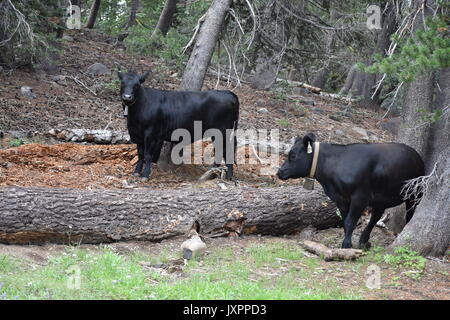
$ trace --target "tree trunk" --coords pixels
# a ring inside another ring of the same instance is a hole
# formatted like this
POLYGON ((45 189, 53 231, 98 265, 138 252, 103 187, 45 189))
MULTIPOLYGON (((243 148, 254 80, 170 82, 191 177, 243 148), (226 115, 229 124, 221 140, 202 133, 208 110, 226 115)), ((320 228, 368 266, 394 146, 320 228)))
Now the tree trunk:
POLYGON ((139 8, 140 4, 139 0, 133 0, 131 6, 130 11, 130 15, 128 19, 126 25, 125 23, 124 29, 127 30, 131 27, 135 25, 136 21, 136 17, 138 8, 139 8))
POLYGON ((414 216, 395 240, 391 247, 403 246, 407 246, 424 256, 444 256, 450 245, 450 203, 449 199, 450 181, 450 140, 447 140, 447 147, 443 149, 438 160, 435 173, 428 183, 428 189, 417 208, 414 216))
POLYGON ((338 226, 340 220, 336 214, 336 206, 320 191, 309 191, 293 186, 276 188, 235 188, 224 191, 201 189, 157 190, 91 190, 8 187, 0 187, 0 242, 21 244, 53 242, 58 243, 78 242, 87 243, 97 243, 124 240, 135 240, 158 241, 172 237, 186 234, 197 221, 201 234, 211 236, 221 236, 241 234, 281 235, 295 233, 310 225, 319 229, 338 226))
MULTIPOLYGON (((341 90, 341 94, 345 94, 349 93, 353 96, 357 97, 358 96, 362 97, 360 104, 367 108, 376 109, 380 104, 379 98, 380 90, 374 93, 374 90, 378 79, 376 75, 363 72, 353 67, 349 72, 344 86, 341 90)), ((392 2, 388 2, 388 6, 386 12, 383 16, 383 23, 382 28, 378 35, 376 47, 372 51, 366 54, 371 57, 367 59, 363 62, 367 65, 373 64, 373 55, 378 53, 385 57, 390 41, 390 37, 395 31, 397 23, 395 11, 395 6, 392 2)))
POLYGON ((164 37, 166 36, 171 24, 172 18, 176 10, 176 6, 177 0, 166 0, 165 5, 162 11, 157 25, 152 35, 152 37, 153 37, 160 32, 164 37))
POLYGON ((184 90, 193 90, 191 91, 201 90, 206 72, 209 65, 216 44, 219 37, 222 25, 226 15, 233 0, 213 0, 213 1, 206 15, 205 20, 199 31, 198 37, 188 62, 182 79, 181 86, 184 90))
MULTIPOLYGON (((384 57, 386 56, 386 52, 389 46, 390 42, 390 37, 395 31, 397 24, 396 12, 395 3, 389 0, 385 14, 383 16, 383 23, 382 28, 378 35, 377 39, 377 43, 371 59, 370 63, 374 63, 373 54, 380 54, 384 57)), ((363 98, 360 104, 367 108, 374 109, 378 109, 380 105, 379 95, 380 93, 380 89, 374 92, 377 81, 377 76, 374 74, 369 74, 365 73, 364 85, 363 89, 361 93, 363 98)))
MULTIPOLYGON (((450 245, 450 202, 448 202, 450 186, 450 120, 449 113, 445 113, 444 109, 450 105, 450 67, 440 71, 439 78, 439 89, 437 95, 435 110, 441 109, 444 113, 441 119, 432 125, 431 129, 425 133, 428 137, 428 142, 425 147, 428 152, 426 152, 426 161, 430 172, 436 164, 435 173, 428 183, 429 187, 428 191, 424 196, 416 210, 414 217, 395 241, 392 246, 401 246, 408 245, 423 255, 442 256, 450 245)), ((417 142, 424 143, 424 138, 417 142)))
MULTIPOLYGON (((324 65, 320 71, 319 71, 314 79, 310 85, 324 89, 330 72, 330 59, 327 57, 333 52, 335 41, 335 30, 327 30, 326 38, 325 55, 326 60, 324 65)), ((337 19, 337 15, 336 10, 329 8, 330 16, 330 24, 333 25, 337 19)), ((329 2, 328 5, 329 7, 329 2)))
POLYGON ((347 95, 349 92, 352 86, 356 75, 357 69, 357 67, 355 63, 349 70, 344 85, 341 89, 339 93, 341 95, 347 95))
POLYGON ((86 28, 92 29, 94 26, 98 13, 100 6, 100 0, 94 0, 94 1, 91 7, 90 15, 88 21, 86 25, 86 28))
MULTIPOLYGON (((403 108, 404 116, 398 140, 415 148, 421 155, 425 163, 426 171, 431 175, 427 182, 428 188, 416 210, 415 215, 399 235, 391 247, 402 246, 409 246, 423 255, 430 255, 439 256, 444 254, 450 243, 450 202, 448 201, 450 185, 450 135, 449 114, 445 112, 450 102, 450 69, 442 69, 439 74, 432 71, 427 71, 420 74, 411 82, 406 85, 403 108), (436 123, 426 123, 422 116, 423 112, 434 112, 439 109, 444 111, 443 116, 436 123), (435 76, 439 76, 439 86, 435 86, 435 76), (433 98, 436 94, 437 98, 436 104, 433 104, 433 98)), ((433 14, 431 7, 423 6, 424 1, 415 0, 413 4, 413 11, 423 7, 425 11, 418 14, 413 27, 413 31, 423 27, 423 18, 433 14)), ((389 213, 394 217, 399 214, 404 214, 404 210, 393 210, 389 213)), ((432 5, 434 1, 429 1, 427 5, 432 5)))

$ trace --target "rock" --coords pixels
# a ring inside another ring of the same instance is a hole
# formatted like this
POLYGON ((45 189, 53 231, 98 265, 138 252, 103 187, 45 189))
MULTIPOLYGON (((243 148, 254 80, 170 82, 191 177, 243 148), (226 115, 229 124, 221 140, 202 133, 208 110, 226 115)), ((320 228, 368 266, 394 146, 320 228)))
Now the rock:
POLYGON ((401 118, 399 117, 394 117, 380 122, 379 127, 384 130, 387 131, 396 136, 398 135, 399 128, 401 123, 401 118))
POLYGON ((316 229, 312 226, 308 226, 300 232, 299 237, 302 240, 312 240, 314 235, 316 231, 316 229))
POLYGON ((52 76, 51 79, 56 82, 62 82, 66 80, 66 77, 63 75, 55 75, 57 76, 52 76))
POLYGON ((190 234, 191 238, 187 240, 182 243, 181 247, 183 254, 183 258, 189 260, 195 257, 203 255, 206 249, 206 245, 201 239, 197 232, 195 230, 191 230, 190 234))
POLYGON ((365 129, 358 127, 353 127, 352 130, 360 135, 361 139, 368 142, 369 141, 369 137, 367 131, 365 129))
POLYGON ((62 38, 63 39, 67 41, 73 42, 74 40, 74 38, 68 35, 64 34, 62 38))
POLYGON ((303 104, 314 106, 315 105, 315 101, 314 99, 301 96, 297 96, 299 97, 296 97, 297 101, 303 104))
POLYGON ((334 133, 337 135, 344 135, 344 131, 337 129, 337 131, 336 129, 334 133))
POLYGON ((336 114, 332 114, 328 116, 330 117, 329 118, 335 121, 340 122, 342 121, 342 117, 340 115, 336 114))
POLYGON ((58 58, 59 57, 55 54, 51 54, 41 60, 37 68, 43 71, 47 74, 55 75, 59 73, 59 69, 57 63, 55 62, 58 58))
POLYGON ((111 73, 110 71, 104 64, 100 63, 95 63, 88 67, 87 72, 88 73, 95 75, 107 75, 111 73))
POLYGON ((309 94, 310 92, 306 89, 302 87, 295 87, 292 89, 292 93, 296 95, 309 94))
POLYGON ((254 89, 265 90, 270 89, 275 82, 278 72, 277 66, 269 59, 265 60, 260 58, 255 68, 255 74, 249 76, 246 80, 250 83, 250 87, 254 89))
POLYGON ((325 111, 322 109, 317 107, 313 107, 315 108, 312 108, 312 111, 315 113, 320 114, 324 114, 325 111))
POLYGON ((30 87, 26 86, 22 86, 20 90, 22 95, 29 99, 35 99, 36 97, 37 96, 33 93, 33 89, 30 87))
POLYGON ((268 113, 269 112, 268 109, 265 108, 262 108, 258 109, 258 112, 261 113, 268 113))

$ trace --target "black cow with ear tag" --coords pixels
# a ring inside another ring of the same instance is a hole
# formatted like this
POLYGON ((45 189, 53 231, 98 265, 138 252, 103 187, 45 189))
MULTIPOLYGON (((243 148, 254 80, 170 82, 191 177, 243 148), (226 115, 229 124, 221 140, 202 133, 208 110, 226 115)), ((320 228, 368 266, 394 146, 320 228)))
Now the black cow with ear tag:
POLYGON ((359 248, 370 248, 369 237, 373 228, 387 208, 393 207, 405 202, 407 211, 406 216, 406 222, 409 222, 422 195, 413 195, 406 199, 401 195, 401 191, 406 181, 424 175, 424 163, 420 156, 413 148, 401 143, 359 143, 344 145, 317 142, 314 134, 309 133, 302 138, 297 138, 294 145, 290 151, 288 157, 279 170, 277 174, 280 179, 284 180, 292 178, 308 177, 315 178, 321 185, 325 192, 340 210, 344 223, 345 238, 342 244, 342 248, 352 248, 352 234, 363 211, 367 207, 372 207, 372 215, 368 224, 362 233, 359 242, 359 248))

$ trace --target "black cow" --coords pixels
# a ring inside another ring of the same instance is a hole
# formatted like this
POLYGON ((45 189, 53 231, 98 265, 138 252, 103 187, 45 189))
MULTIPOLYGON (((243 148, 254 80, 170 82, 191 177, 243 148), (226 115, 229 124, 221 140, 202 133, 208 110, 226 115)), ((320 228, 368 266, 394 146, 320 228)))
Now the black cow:
POLYGON ((359 143, 344 145, 321 143, 317 147, 314 134, 310 133, 302 138, 298 138, 289 153, 288 158, 279 170, 277 174, 280 179, 307 177, 312 175, 322 186, 326 194, 335 202, 341 213, 343 219, 345 236, 342 247, 351 249, 352 245, 351 237, 358 220, 366 207, 372 207, 371 219, 361 235, 359 243, 360 248, 370 248, 369 238, 371 231, 382 215, 385 209, 396 206, 405 201, 407 210, 406 217, 406 223, 412 218, 415 208, 421 196, 413 197, 403 200, 401 190, 406 180, 412 179, 424 175, 424 164, 419 154, 412 148, 400 143, 367 144, 359 143), (319 150, 315 172, 311 172, 313 157, 317 150, 319 150))
POLYGON ((225 160, 227 153, 227 146, 233 150, 233 162, 226 161, 227 171, 226 178, 231 180, 233 173, 233 167, 236 143, 236 139, 234 135, 233 145, 229 145, 230 134, 227 135, 227 129, 236 130, 239 116, 239 104, 238 97, 230 91, 218 91, 214 90, 201 92, 167 91, 150 88, 144 88, 142 84, 150 72, 140 76, 131 71, 125 73, 117 72, 121 83, 121 88, 120 92, 124 108, 126 109, 128 131, 132 142, 137 143, 138 155, 139 160, 132 175, 141 176, 145 181, 149 177, 151 170, 151 163, 158 160, 163 142, 170 141, 173 131, 177 129, 185 129, 189 131, 193 143, 194 141, 194 121, 201 121, 203 134, 207 129, 217 129, 223 134, 223 148, 222 153, 225 160))

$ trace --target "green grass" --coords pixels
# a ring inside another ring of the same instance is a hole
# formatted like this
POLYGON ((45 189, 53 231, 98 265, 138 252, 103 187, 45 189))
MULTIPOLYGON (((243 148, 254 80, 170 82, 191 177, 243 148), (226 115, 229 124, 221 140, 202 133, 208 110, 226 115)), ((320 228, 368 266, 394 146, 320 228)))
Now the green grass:
POLYGON ((153 263, 166 262, 174 256, 167 252, 159 252, 156 256, 136 252, 124 257, 106 246, 95 254, 75 247, 68 247, 65 252, 49 259, 46 265, 30 267, 30 263, 13 259, 7 256, 0 256, 0 298, 7 299, 354 299, 361 298, 357 293, 342 290, 334 281, 312 281, 311 274, 316 271, 319 262, 318 258, 306 258, 298 246, 291 246, 280 241, 266 244, 251 245, 242 252, 235 252, 230 248, 222 248, 213 250, 200 261, 190 261, 181 275, 167 274, 163 275, 150 268, 143 268, 139 262, 145 261, 153 263), (79 277, 79 287, 76 286, 77 272, 79 277))
POLYGON ((10 140, 9 145, 11 147, 18 147, 25 143, 24 142, 23 140, 19 138, 15 138, 15 139, 10 140))
POLYGON ((277 121, 278 125, 279 125, 283 127, 289 127, 291 124, 288 120, 284 119, 280 119, 277 121))

